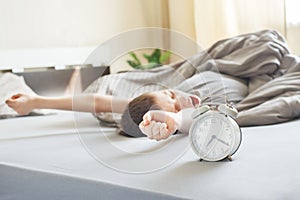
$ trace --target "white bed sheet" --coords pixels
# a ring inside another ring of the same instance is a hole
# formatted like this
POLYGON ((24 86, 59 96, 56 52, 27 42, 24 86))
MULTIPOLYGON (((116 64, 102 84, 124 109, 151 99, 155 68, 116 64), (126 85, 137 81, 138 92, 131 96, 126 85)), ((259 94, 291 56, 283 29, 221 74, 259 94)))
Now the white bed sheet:
POLYGON ((6 119, 0 121, 0 199, 58 199, 174 199, 178 198, 191 199, 300 199, 300 175, 299 171, 300 161, 299 153, 300 149, 300 120, 296 120, 286 123, 268 126, 243 128, 243 140, 240 150, 233 156, 233 161, 211 162, 200 162, 189 146, 188 136, 179 134, 167 141, 160 142, 150 141, 145 138, 129 138, 115 134, 115 128, 100 127, 97 120, 91 115, 84 113, 60 112, 54 115, 6 119))

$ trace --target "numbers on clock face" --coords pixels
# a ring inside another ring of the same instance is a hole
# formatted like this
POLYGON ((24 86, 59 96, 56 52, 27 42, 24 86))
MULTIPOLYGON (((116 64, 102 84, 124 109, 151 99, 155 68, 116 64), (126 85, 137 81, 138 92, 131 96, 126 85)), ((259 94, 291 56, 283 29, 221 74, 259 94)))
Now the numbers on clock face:
POLYGON ((210 160, 217 160, 227 156, 230 152, 232 148, 234 141, 234 137, 232 128, 230 124, 225 115, 208 115, 204 117, 197 121, 193 127, 193 133, 192 138, 194 147, 202 158, 210 160))

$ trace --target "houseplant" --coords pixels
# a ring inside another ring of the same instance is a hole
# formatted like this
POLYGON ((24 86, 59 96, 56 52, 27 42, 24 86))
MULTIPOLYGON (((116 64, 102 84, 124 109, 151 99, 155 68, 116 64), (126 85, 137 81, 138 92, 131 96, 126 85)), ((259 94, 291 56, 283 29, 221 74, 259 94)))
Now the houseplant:
POLYGON ((162 51, 162 50, 157 48, 156 50, 155 48, 151 54, 143 54, 143 57, 146 59, 147 63, 143 64, 139 58, 138 57, 136 53, 132 52, 129 53, 129 54, 133 60, 127 60, 127 62, 132 68, 137 69, 149 69, 161 66, 162 65, 168 60, 171 54, 171 52, 169 51, 162 51))

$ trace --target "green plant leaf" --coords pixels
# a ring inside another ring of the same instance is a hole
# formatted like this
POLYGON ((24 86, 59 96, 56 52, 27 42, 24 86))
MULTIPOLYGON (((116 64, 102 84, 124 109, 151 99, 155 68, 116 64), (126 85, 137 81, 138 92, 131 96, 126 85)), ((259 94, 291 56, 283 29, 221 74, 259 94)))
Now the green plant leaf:
POLYGON ((139 65, 135 62, 131 60, 127 60, 127 62, 130 66, 134 68, 138 66, 139 65))
POLYGON ((141 63, 137 56, 134 52, 131 52, 129 53, 132 58, 133 58, 137 65, 141 65, 141 63))
POLYGON ((143 56, 148 62, 149 63, 159 63, 160 65, 159 61, 160 53, 161 55, 160 49, 155 49, 152 53, 151 55, 145 54, 143 54, 143 56))
POLYGON ((171 55, 171 52, 169 51, 165 51, 167 52, 162 53, 159 59, 160 63, 162 63, 166 62, 171 55))
POLYGON ((152 59, 150 55, 146 54, 143 54, 143 56, 147 61, 148 63, 151 62, 152 59))
POLYGON ((162 64, 160 62, 161 50, 159 49, 155 49, 151 55, 152 59, 151 61, 157 63, 162 64))
POLYGON ((143 54, 143 56, 147 61, 149 63, 145 64, 141 64, 141 62, 137 56, 134 52, 131 52, 129 53, 133 60, 127 60, 127 63, 132 67, 136 69, 149 69, 161 66, 162 64, 163 63, 167 61, 171 54, 171 52, 167 51, 163 53, 162 53, 161 49, 157 49, 159 48, 155 49, 154 50, 151 54, 143 54))

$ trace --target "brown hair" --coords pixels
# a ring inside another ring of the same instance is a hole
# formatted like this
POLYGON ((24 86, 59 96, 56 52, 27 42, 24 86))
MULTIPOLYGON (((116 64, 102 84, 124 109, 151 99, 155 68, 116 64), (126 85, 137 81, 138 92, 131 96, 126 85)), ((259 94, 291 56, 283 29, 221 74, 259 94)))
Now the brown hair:
POLYGON ((124 134, 134 137, 141 137, 145 136, 141 131, 139 128, 139 124, 142 122, 144 114, 148 112, 150 110, 159 110, 160 108, 156 103, 154 96, 153 96, 148 93, 147 93, 137 97, 130 102, 126 108, 122 116, 121 121, 121 128, 123 132, 122 134, 126 133, 124 134))

